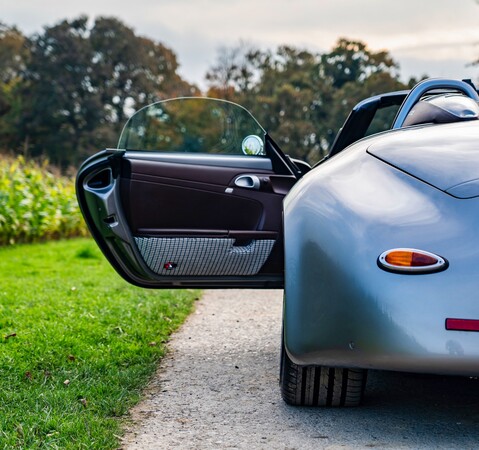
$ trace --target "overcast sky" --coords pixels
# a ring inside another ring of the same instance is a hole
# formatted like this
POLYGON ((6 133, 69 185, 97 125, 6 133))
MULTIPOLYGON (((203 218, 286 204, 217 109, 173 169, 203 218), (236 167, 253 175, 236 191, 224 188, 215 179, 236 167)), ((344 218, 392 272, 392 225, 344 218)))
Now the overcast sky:
POLYGON ((339 36, 365 41, 374 50, 387 49, 400 64, 402 78, 425 74, 444 77, 467 77, 479 82, 479 67, 465 67, 469 62, 479 58, 479 0, 332 0, 64 0, 0 0, 0 20, 10 25, 16 25, 26 34, 41 31, 44 25, 52 25, 62 19, 85 14, 89 16, 116 16, 140 34, 162 42, 176 52, 180 65, 180 73, 189 81, 204 84, 204 73, 214 62, 219 46, 235 46, 242 40, 259 47, 273 49, 282 43, 317 51, 329 51, 339 36))

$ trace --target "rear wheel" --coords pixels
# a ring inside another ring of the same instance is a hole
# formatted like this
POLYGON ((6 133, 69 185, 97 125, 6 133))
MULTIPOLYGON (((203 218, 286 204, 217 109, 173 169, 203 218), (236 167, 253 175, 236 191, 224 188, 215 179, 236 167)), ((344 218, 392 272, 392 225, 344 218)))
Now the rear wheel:
POLYGON ((358 406, 361 402, 365 387, 367 376, 367 370, 361 369, 351 369, 320 366, 303 366, 293 363, 288 356, 283 343, 282 348, 280 382, 282 398, 286 403, 296 406, 358 406))

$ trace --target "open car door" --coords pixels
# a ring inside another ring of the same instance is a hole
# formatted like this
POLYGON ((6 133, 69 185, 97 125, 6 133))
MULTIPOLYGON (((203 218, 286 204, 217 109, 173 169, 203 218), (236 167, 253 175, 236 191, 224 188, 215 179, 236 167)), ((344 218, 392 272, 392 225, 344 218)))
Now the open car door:
POLYGON ((131 117, 123 129, 117 149, 104 150, 84 162, 77 175, 77 195, 81 210, 93 236, 105 255, 120 275, 135 285, 152 288, 173 287, 282 287, 284 262, 282 218, 282 203, 284 197, 299 177, 300 172, 293 162, 284 156, 267 134, 248 111, 238 105, 221 100, 201 98, 182 98, 156 103, 141 109, 131 117))

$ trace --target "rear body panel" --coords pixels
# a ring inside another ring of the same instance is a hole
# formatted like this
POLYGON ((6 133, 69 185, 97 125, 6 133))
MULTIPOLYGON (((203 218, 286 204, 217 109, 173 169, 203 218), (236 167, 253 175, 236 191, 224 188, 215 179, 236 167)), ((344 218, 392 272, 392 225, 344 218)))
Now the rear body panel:
POLYGON ((479 127, 476 120, 466 123, 460 123, 437 126, 426 125, 400 130, 390 134, 387 138, 380 140, 368 147, 368 152, 389 164, 435 187, 460 198, 467 198, 479 196, 479 154, 478 147, 475 143, 479 142, 479 127), (466 185, 469 189, 465 191, 466 185))
MULTIPOLYGON (((367 153, 367 149, 379 145, 385 147, 394 136, 383 135, 357 144, 306 176, 295 186, 285 201, 285 297, 284 328, 286 349, 294 363, 469 375, 479 375, 479 332, 446 331, 446 318, 479 319, 479 199, 458 199, 405 173, 367 153), (378 256, 385 250, 403 247, 416 248, 432 252, 448 259, 449 269, 438 273, 411 275, 386 272, 377 265, 378 256)), ((447 142, 442 142, 443 149, 448 147, 447 142)))

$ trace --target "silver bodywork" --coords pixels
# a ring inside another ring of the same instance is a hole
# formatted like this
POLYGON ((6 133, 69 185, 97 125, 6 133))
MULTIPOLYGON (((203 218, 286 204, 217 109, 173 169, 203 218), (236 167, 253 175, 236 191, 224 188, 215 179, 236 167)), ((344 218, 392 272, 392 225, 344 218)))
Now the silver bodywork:
POLYGON ((358 142, 301 179, 286 197, 284 207, 285 249, 285 284, 284 333, 286 350, 292 361, 301 365, 319 365, 467 375, 479 375, 479 333, 445 330, 446 318, 479 319, 479 189, 470 191, 467 199, 443 191, 465 185, 477 186, 475 178, 479 178, 479 121, 458 124, 430 125, 388 132, 358 142), (401 247, 421 249, 442 256, 450 262, 447 270, 437 273, 411 275, 386 272, 377 265, 378 256, 386 250, 401 247), (408 167, 395 168, 393 162, 385 162, 370 151, 379 145, 400 152, 401 148, 407 150, 408 167))

